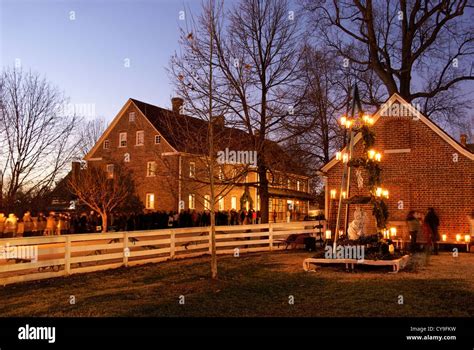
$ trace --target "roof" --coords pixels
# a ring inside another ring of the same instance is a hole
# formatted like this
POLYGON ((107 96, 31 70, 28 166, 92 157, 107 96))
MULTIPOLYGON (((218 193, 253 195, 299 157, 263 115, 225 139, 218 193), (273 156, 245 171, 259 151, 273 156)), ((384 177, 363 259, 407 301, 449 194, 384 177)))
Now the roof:
MULTIPOLYGON (((460 143, 448 134, 434 122, 420 112, 412 105, 396 93, 390 97, 374 115, 374 123, 376 123, 381 116, 396 103, 402 104, 412 115, 425 124, 446 142, 461 154, 465 156, 469 159, 474 160, 474 148, 472 144, 469 144, 465 147, 460 143)), ((319 173, 325 173, 338 163, 338 162, 334 156, 329 162, 319 169, 319 173)), ((360 132, 354 137, 354 144, 360 141, 362 137, 360 132)), ((347 151, 345 147, 343 151, 347 151)))
MULTIPOLYGON (((136 99, 130 98, 112 122, 93 148, 84 159, 89 160, 95 151, 105 138, 114 126, 116 122, 132 103, 138 108, 141 113, 171 146, 177 152, 196 155, 204 155, 208 154, 208 144, 207 140, 208 130, 208 122, 202 119, 177 113, 136 99)), ((215 147, 216 150, 224 150, 226 149, 238 151, 249 151, 256 150, 256 137, 239 128, 231 127, 216 122, 213 128, 216 142, 215 147)), ((286 153, 279 144, 273 141, 267 140, 265 143, 265 160, 269 168, 278 171, 285 171, 294 174, 307 175, 303 165, 299 164, 286 153)))
POLYGON ((470 151, 474 153, 474 144, 467 144, 466 146, 470 151))

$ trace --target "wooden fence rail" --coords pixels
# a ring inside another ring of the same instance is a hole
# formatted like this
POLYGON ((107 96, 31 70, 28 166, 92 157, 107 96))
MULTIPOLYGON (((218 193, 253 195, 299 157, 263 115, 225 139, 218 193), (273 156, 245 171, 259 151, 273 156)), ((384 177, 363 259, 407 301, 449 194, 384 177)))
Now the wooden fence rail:
MULTIPOLYGON (((92 234, 79 234, 71 235, 0 239, 0 286, 14 283, 110 269, 114 268, 165 261, 171 259, 195 257, 210 254, 210 227, 197 227, 195 228, 186 228, 92 234)), ((271 251, 285 248, 285 244, 281 244, 289 234, 313 233, 314 222, 292 222, 234 226, 216 226, 216 249, 218 254, 234 254, 238 253, 271 251)))

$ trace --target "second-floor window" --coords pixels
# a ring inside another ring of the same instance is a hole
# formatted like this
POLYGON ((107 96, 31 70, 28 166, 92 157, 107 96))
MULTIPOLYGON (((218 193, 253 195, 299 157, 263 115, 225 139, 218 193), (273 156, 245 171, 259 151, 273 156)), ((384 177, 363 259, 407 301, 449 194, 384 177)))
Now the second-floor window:
POLYGON ((135 112, 130 112, 129 115, 129 122, 135 122, 135 112))
POLYGON ((190 162, 189 165, 189 177, 191 178, 195 178, 196 172, 195 162, 190 162))
POLYGON ((297 189, 296 187, 297 191, 300 191, 300 182, 301 181, 297 180, 296 185, 297 189))
POLYGON ((161 142, 161 136, 159 135, 155 135, 155 144, 160 144, 161 142))
POLYGON ((142 129, 141 131, 137 131, 136 134, 136 145, 139 146, 144 145, 144 132, 142 129))
POLYGON ((148 162, 147 163, 147 177, 152 177, 156 176, 156 162, 154 161, 150 161, 148 162))
POLYGON ((110 147, 110 142, 108 139, 104 141, 103 146, 104 149, 109 149, 110 147))
POLYGON ((121 132, 119 135, 119 147, 126 147, 127 145, 127 133, 125 132, 121 132))

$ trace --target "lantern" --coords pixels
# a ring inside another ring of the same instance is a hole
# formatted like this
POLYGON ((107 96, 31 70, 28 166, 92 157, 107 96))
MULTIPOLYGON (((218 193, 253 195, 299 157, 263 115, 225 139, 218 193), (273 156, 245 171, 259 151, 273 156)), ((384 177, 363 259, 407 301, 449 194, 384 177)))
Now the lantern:
POLYGON ((456 240, 458 243, 461 239, 461 236, 462 235, 458 234, 456 236, 456 240))
POLYGON ((390 230, 390 232, 392 236, 396 236, 397 231, 396 227, 391 227, 390 230))
POLYGON ((372 160, 374 159, 376 152, 375 150, 369 150, 368 153, 368 158, 372 160))
POLYGON ((346 116, 342 116, 344 117, 341 117, 340 122, 341 125, 345 126, 347 121, 347 120, 346 116))
POLYGON ((343 163, 347 163, 349 159, 349 155, 346 153, 345 152, 342 156, 342 159, 343 163))
POLYGON ((331 199, 335 199, 336 197, 337 191, 334 189, 333 188, 330 192, 330 195, 331 199))
POLYGON ((382 192, 382 196, 388 199, 389 197, 389 191, 387 190, 383 190, 382 192))
POLYGON ((379 187, 377 188, 376 189, 375 194, 377 197, 381 197, 382 195, 383 189, 379 187))
POLYGON ((464 236, 465 242, 470 242, 470 237, 471 239, 470 235, 466 235, 464 236))
POLYGON ((380 162, 381 160, 381 154, 380 153, 376 153, 375 156, 375 161, 380 162))
POLYGON ((346 191, 343 191, 342 194, 342 198, 344 198, 345 199, 347 194, 346 191))
POLYGON ((342 158, 342 153, 340 152, 336 152, 336 160, 341 160, 342 158))
POLYGON ((446 242, 447 238, 447 236, 448 235, 444 234, 442 236, 442 241, 445 242, 446 242))

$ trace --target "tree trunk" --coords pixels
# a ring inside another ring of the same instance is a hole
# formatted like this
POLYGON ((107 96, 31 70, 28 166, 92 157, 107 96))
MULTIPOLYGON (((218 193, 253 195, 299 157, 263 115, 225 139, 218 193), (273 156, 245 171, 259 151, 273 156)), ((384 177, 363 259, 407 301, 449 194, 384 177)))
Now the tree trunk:
POLYGON ((260 207, 261 223, 269 223, 269 192, 267 174, 267 167, 263 164, 258 164, 259 186, 259 191, 258 191, 260 199, 260 207))
POLYGON ((106 233, 108 229, 108 225, 107 222, 108 218, 107 213, 103 212, 104 213, 100 213, 102 220, 102 233, 106 233))

